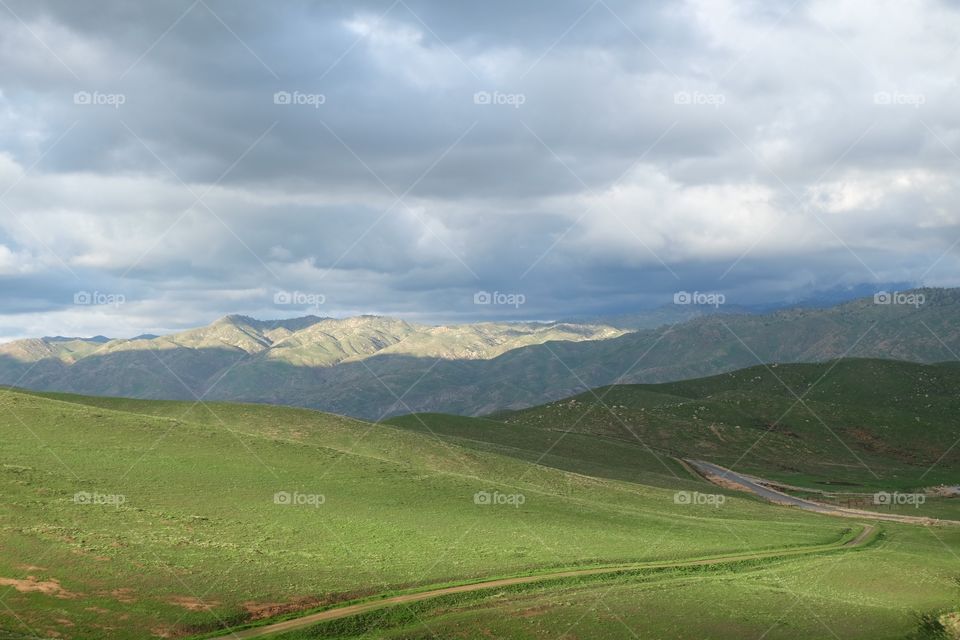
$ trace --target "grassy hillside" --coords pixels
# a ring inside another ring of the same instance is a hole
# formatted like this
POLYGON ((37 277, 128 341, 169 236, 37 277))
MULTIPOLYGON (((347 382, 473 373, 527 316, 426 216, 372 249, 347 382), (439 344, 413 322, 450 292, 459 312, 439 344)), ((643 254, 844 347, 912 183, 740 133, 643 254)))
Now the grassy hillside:
POLYGON ((960 455, 956 419, 960 406, 960 367, 955 363, 924 365, 894 361, 849 359, 821 364, 759 366, 707 378, 653 385, 613 385, 542 406, 480 418, 433 414, 416 414, 389 419, 388 423, 408 430, 439 436, 459 446, 492 452, 559 469, 655 486, 673 486, 687 475, 674 458, 696 458, 783 483, 786 492, 847 507, 960 520, 960 499, 938 489, 960 485, 960 455), (877 491, 925 494, 922 501, 876 505, 874 495, 877 491))
POLYGON ((661 487, 685 487, 690 481, 689 472, 662 451, 653 451, 637 440, 529 426, 518 427, 514 424, 490 419, 455 416, 444 414, 415 414, 388 419, 387 423, 407 430, 438 437, 462 447, 501 454, 544 466, 587 475, 661 487))
MULTIPOLYGON (((40 395, 0 391, 0 581, 0 630, 11 635, 131 638, 179 636, 282 611, 411 586, 564 567, 642 560, 686 558, 751 549, 774 549, 834 541, 850 524, 774 507, 731 494, 722 508, 674 503, 675 489, 715 491, 688 476, 668 488, 557 470, 491 452, 459 447, 435 437, 304 410, 247 405, 174 403, 40 395), (523 497, 506 504, 476 504, 478 491, 523 497)), ((626 479, 630 465, 626 457, 620 463, 626 479)))
MULTIPOLYGON (((922 290, 927 302, 919 307, 874 304, 871 297, 824 309, 791 309, 763 315, 711 315, 671 327, 635 332, 613 340, 573 344, 553 343, 517 350, 486 363, 438 363, 422 364, 373 359, 367 364, 399 394, 417 382, 403 400, 411 410, 467 414, 487 414, 502 409, 519 409, 570 396, 594 388, 610 384, 666 382, 707 376, 765 363, 821 362, 844 357, 879 358, 925 363, 955 360, 960 350, 960 292, 953 290, 922 290)), ((351 388, 377 393, 376 383, 367 383, 361 372, 356 372, 351 388)))
POLYGON ((759 637, 768 640, 806 640, 813 638, 888 640, 928 640, 951 638, 943 629, 960 596, 957 584, 958 564, 943 547, 956 550, 960 543, 960 532, 954 530, 930 532, 922 528, 892 527, 881 544, 864 552, 789 560, 770 565, 708 571, 674 571, 652 576, 626 576, 597 583, 550 585, 518 592, 497 592, 456 602, 427 603, 413 610, 397 611, 386 619, 382 616, 375 634, 350 634, 350 628, 329 626, 279 637, 285 640, 325 638, 375 637, 396 640, 507 638, 522 640, 552 640, 559 638, 594 640, 649 638, 736 640, 759 637))
POLYGON ((909 489, 940 484, 956 484, 960 467, 960 450, 953 446, 960 435, 955 424, 960 406, 960 367, 955 363, 928 365, 882 360, 850 359, 828 363, 757 366, 722 375, 674 383, 604 387, 558 402, 499 416, 506 425, 598 435, 646 445, 678 456, 701 458, 744 471, 804 486, 909 489))

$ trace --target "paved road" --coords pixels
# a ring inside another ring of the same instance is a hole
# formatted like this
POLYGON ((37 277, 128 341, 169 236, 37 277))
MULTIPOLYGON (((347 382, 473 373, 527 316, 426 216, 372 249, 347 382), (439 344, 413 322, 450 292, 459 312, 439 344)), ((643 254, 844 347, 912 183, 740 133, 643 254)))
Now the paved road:
POLYGON ((448 595, 565 578, 610 574, 633 570, 674 568, 722 564, 746 560, 808 555, 829 550, 848 549, 860 546, 868 542, 875 528, 867 524, 856 537, 847 541, 805 548, 792 548, 781 550, 720 556, 711 558, 663 563, 637 563, 600 568, 584 569, 487 581, 400 595, 333 608, 328 610, 264 626, 237 631, 220 636, 213 640, 244 640, 252 638, 260 638, 304 628, 323 622, 357 615, 395 605, 421 601, 448 595))
POLYGON ((863 510, 838 507, 792 496, 764 485, 761 480, 735 472, 715 464, 698 460, 687 459, 682 460, 708 480, 721 486, 737 485, 773 503, 793 506, 810 511, 829 515, 849 517, 915 524, 960 524, 960 522, 916 516, 880 513, 863 510))
POLYGON ((836 508, 792 496, 771 489, 746 476, 712 463, 696 460, 687 460, 685 461, 708 479, 717 483, 715 478, 742 486, 751 492, 771 502, 795 506, 807 510, 823 513, 831 513, 837 510, 836 508))

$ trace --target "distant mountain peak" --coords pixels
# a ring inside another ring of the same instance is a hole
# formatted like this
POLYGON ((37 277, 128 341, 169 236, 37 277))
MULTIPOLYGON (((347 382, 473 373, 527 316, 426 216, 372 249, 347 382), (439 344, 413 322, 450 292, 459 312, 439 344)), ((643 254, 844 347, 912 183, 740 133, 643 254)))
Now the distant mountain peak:
POLYGON ((213 325, 228 324, 238 325, 239 324, 254 324, 258 321, 251 317, 239 314, 229 314, 220 318, 213 323, 213 325))
MULTIPOLYGON (((885 289, 877 294, 825 308, 799 306, 767 313, 703 314, 686 319, 659 315, 648 322, 661 328, 636 330, 599 318, 594 322, 492 322, 434 326, 370 314, 345 318, 305 317, 270 321, 232 314, 213 324, 151 339, 96 342, 100 339, 29 339, 0 344, 0 383, 67 392, 159 398, 190 398, 211 388, 210 399, 305 405, 370 418, 408 410, 453 411, 471 414, 532 405, 611 383, 659 382, 726 372, 758 363, 822 362, 843 356, 941 362, 960 354, 960 289, 885 289), (393 394, 408 389, 401 404, 393 394), (923 294, 922 304, 909 294, 923 294)), ((679 305, 684 312, 695 305, 679 305)))
POLYGON ((253 359, 304 367, 330 367, 342 362, 358 361, 381 354, 459 360, 491 359, 511 350, 549 341, 602 340, 622 335, 624 331, 603 325, 519 322, 515 323, 490 322, 444 326, 416 324, 401 319, 375 314, 366 314, 343 318, 320 317, 315 315, 273 320, 261 320, 241 314, 228 314, 208 325, 161 336, 144 335, 131 339, 113 341, 100 337, 87 340, 58 338, 53 341, 21 341, 5 345, 0 354, 6 353, 23 363, 51 359, 75 363, 94 353, 101 359, 115 356, 129 359, 139 352, 156 348, 189 350, 196 355, 204 353, 211 361, 234 354, 253 359))

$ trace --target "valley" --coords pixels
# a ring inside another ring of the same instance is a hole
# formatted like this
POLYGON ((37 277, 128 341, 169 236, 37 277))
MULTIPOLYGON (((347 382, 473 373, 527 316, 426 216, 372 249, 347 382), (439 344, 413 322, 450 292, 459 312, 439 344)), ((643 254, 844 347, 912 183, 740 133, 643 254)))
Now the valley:
POLYGON ((458 2, 439 0, 0 0, 0 640, 960 640, 960 46, 960 0, 549 0, 458 2))
MULTIPOLYGON (((574 632, 578 638, 600 638, 623 633, 623 624, 680 637, 736 638, 747 632, 774 638, 807 638, 825 624, 851 638, 920 637, 956 607, 960 563, 950 551, 960 547, 960 527, 837 517, 775 504, 702 478, 682 458, 703 459, 781 482, 854 485, 861 491, 911 491, 956 477, 958 461, 949 450, 956 367, 858 359, 814 365, 759 367, 678 383, 608 387, 531 409, 477 418, 439 414, 410 414, 378 424, 302 409, 249 404, 140 400, 12 390, 1 391, 0 528, 0 629, 9 636, 109 637, 187 637, 368 638, 476 637, 476 633, 540 639, 574 632), (832 443, 848 424, 885 426, 882 436, 850 440, 850 450, 832 443), (754 601, 752 618, 732 622, 730 607, 754 601), (874 445, 878 438, 897 443, 897 454, 874 445), (742 464, 738 459, 750 437, 757 444, 742 464), (806 397, 802 408, 784 384, 806 397)), ((954 498, 930 499, 944 520, 957 515, 954 498)))

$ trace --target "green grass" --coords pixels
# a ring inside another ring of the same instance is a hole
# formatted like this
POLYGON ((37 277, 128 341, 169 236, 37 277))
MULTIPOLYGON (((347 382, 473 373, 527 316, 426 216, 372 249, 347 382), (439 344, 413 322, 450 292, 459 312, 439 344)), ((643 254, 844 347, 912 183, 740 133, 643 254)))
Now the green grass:
POLYGON ((462 447, 501 454, 541 465, 587 475, 661 487, 678 489, 699 487, 700 483, 669 455, 649 449, 638 439, 630 440, 536 427, 520 428, 513 424, 482 418, 473 418, 440 414, 416 414, 389 419, 386 423, 414 432, 437 436, 462 447))
MULTIPOLYGON (((856 523, 778 507, 703 483, 669 457, 686 454, 728 464, 767 430, 769 418, 794 400, 769 371, 757 369, 688 383, 611 388, 553 404, 485 419, 427 414, 397 418, 380 425, 304 410, 256 405, 181 403, 0 391, 0 603, 0 635, 131 638, 199 635, 255 621, 250 605, 273 605, 273 614, 329 607, 336 603, 489 578, 625 563, 670 561, 829 544, 856 523), (675 504, 676 490, 724 494, 722 507, 675 504), (322 494, 324 503, 315 507, 274 504, 276 491, 322 494), (474 504, 477 491, 523 495, 520 506, 474 504), (120 507, 74 503, 76 492, 123 495, 120 507), (17 591, 35 584, 52 585, 52 593, 17 591)), ((930 637, 939 616, 960 606, 960 528, 883 525, 883 539, 867 547, 801 557, 783 557, 700 568, 651 570, 540 583, 398 606, 288 634, 284 638, 560 638, 662 638, 883 638, 930 637)), ((913 454, 935 454, 951 435, 956 368, 856 360, 838 363, 808 394, 809 408, 786 415, 783 431, 770 431, 739 469, 813 488, 849 491, 900 490, 916 486, 922 471, 913 454), (836 431, 856 424, 870 435, 854 449, 880 477, 849 464, 810 410, 836 431)), ((803 394, 831 365, 775 368, 776 376, 803 394)), ((955 482, 956 458, 948 454, 923 480, 955 482)), ((957 511, 956 499, 929 499, 921 513, 948 517, 957 511)))
POLYGON ((565 567, 698 557, 734 552, 821 544, 835 539, 848 523, 774 507, 731 494, 722 508, 674 504, 674 489, 694 482, 640 484, 649 461, 639 463, 633 480, 626 454, 618 462, 620 477, 597 478, 435 438, 431 435, 302 410, 266 406, 137 401, 33 394, 0 391, 0 578, 26 587, 40 583, 59 585, 62 593, 21 592, 8 583, 0 585, 0 630, 9 634, 125 638, 198 633, 251 620, 244 605, 269 603, 302 608, 411 587, 565 567), (473 498, 477 490, 525 495, 523 506, 477 506, 473 498), (325 503, 318 507, 276 505, 272 496, 279 491, 324 495, 325 503), (120 507, 74 503, 77 491, 125 496, 120 507))
MULTIPOLYGON (((960 368, 951 364, 927 365, 875 360, 849 360, 832 363, 756 367, 720 376, 659 385, 623 385, 606 387, 543 406, 478 419, 440 414, 418 414, 390 419, 386 422, 414 432, 434 434, 463 447, 494 452, 563 470, 661 487, 683 487, 690 477, 671 458, 675 457, 701 458, 751 474, 860 501, 859 508, 873 509, 872 498, 877 491, 919 492, 939 484, 956 485, 960 480, 960 450, 954 417, 960 412, 960 368)), ((960 498, 926 497, 924 504, 877 507, 878 511, 960 520, 960 498)), ((791 491, 800 496, 819 498, 818 493, 791 491)))
POLYGON ((726 639, 761 638, 804 640, 811 638, 834 638, 871 640, 948 637, 930 633, 930 622, 955 609, 960 601, 960 560, 944 550, 960 548, 960 530, 885 525, 887 531, 881 542, 853 552, 693 570, 666 571, 653 574, 625 574, 601 581, 578 581, 482 594, 462 599, 425 602, 417 606, 278 636, 286 640, 316 638, 466 639, 487 637, 550 640, 564 636, 582 640, 616 638, 726 639))
POLYGON ((960 468, 960 447, 953 446, 957 440, 956 417, 960 411, 960 368, 954 364, 924 365, 896 361, 855 359, 819 364, 797 364, 754 367, 718 376, 664 384, 603 387, 568 399, 525 410, 497 415, 497 419, 515 428, 566 431, 644 444, 659 452, 705 459, 734 469, 801 486, 830 490, 872 492, 879 489, 909 491, 941 484, 957 485, 960 468))

